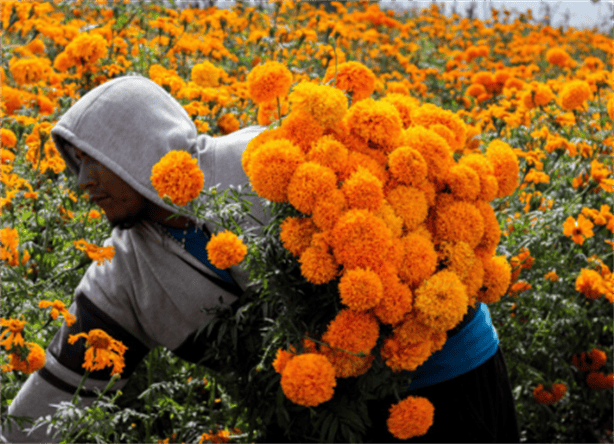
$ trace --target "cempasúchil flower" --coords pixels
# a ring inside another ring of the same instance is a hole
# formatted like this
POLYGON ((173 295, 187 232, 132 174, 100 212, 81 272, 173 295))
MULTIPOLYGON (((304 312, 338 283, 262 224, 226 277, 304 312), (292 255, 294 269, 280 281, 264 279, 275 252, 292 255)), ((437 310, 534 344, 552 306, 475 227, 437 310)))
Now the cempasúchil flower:
POLYGON ((153 166, 151 177, 152 184, 161 198, 168 196, 175 205, 184 206, 190 201, 196 198, 202 190, 204 183, 204 175, 198 164, 197 160, 192 158, 190 154, 186 151, 172 150, 161 158, 160 161, 153 166))
POLYGON ((244 259, 247 253, 247 247, 239 237, 230 231, 226 230, 217 234, 212 235, 206 247, 209 261, 216 267, 220 269, 225 269, 238 264, 244 259))

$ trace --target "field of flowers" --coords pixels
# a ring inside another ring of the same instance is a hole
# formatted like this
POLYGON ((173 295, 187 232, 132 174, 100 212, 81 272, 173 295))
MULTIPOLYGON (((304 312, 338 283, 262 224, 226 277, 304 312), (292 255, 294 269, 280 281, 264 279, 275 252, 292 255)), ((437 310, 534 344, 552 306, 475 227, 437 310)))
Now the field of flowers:
MULTIPOLYGON (((75 322, 66 310, 84 270, 93 262, 113 260, 113 250, 100 246, 110 233, 110 224, 79 188, 48 135, 55 122, 83 93, 112 78, 135 73, 148 77, 169 91, 184 107, 200 132, 218 136, 255 124, 274 127, 302 97, 310 97, 306 82, 335 84, 356 111, 361 102, 375 109, 392 108, 407 132, 419 140, 427 131, 450 146, 451 177, 431 179, 442 187, 421 192, 432 199, 447 186, 457 198, 490 202, 497 219, 484 217, 497 258, 490 267, 511 267, 511 281, 501 280, 501 300, 487 301, 506 358, 523 442, 613 442, 612 434, 614 243, 612 132, 614 105, 612 69, 614 38, 591 30, 557 29, 536 24, 530 14, 517 16, 493 10, 493 19, 484 21, 442 16, 435 6, 420 15, 387 13, 370 2, 334 3, 327 9, 315 3, 283 1, 264 10, 239 4, 231 9, 174 9, 151 3, 91 1, 1 2, 1 138, 0 257, 2 261, 1 358, 2 371, 1 412, 3 422, 9 405, 28 375, 44 366, 44 350, 62 322, 75 322), (274 101, 253 84, 272 61, 285 66, 277 82, 293 91, 274 101), (502 160, 516 157, 520 166, 517 177, 513 168, 502 160)), ((123 391, 100 395, 101 402, 78 415, 68 405, 50 421, 62 428, 65 442, 217 442, 257 440, 264 419, 249 413, 225 378, 211 370, 183 362, 164 349, 155 349, 145 358, 123 391)), ((326 131, 293 117, 283 120, 285 134, 299 147, 308 146, 326 131)), ((357 428, 351 419, 332 417, 322 421, 321 441, 340 435, 347 440, 357 428)), ((248 158, 243 162, 255 186, 275 200, 275 191, 258 179, 248 158)), ((375 174, 366 173, 359 179, 346 181, 348 187, 369 188, 375 174)), ((276 351, 267 349, 256 370, 271 369, 276 351)), ((314 283, 328 282, 322 268, 314 267, 310 275, 314 283)), ((279 407, 277 421, 287 422, 295 410, 279 407)), ((374 133, 363 136, 376 142, 391 135, 374 133)), ((121 360, 113 358, 116 371, 122 371, 121 360)), ((271 384, 279 385, 279 376, 272 372, 271 384)), ((454 220, 462 231, 464 220, 454 220)), ((290 402, 277 398, 279 406, 290 402)))

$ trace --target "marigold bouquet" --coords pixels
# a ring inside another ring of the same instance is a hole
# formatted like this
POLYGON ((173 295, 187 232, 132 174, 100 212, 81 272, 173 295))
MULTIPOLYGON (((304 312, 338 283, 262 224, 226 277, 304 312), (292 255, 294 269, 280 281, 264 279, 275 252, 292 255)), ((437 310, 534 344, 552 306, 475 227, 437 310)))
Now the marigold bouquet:
MULTIPOLYGON (((511 194, 518 185, 518 161, 513 149, 503 141, 493 140, 483 153, 467 144, 467 126, 455 113, 396 93, 372 99, 374 85, 364 81, 368 69, 353 62, 339 65, 337 75, 328 75, 329 85, 305 81, 294 86, 288 97, 291 112, 250 141, 241 161, 254 191, 264 200, 272 221, 258 233, 238 233, 248 246, 243 264, 251 271, 252 286, 232 310, 222 313, 202 330, 216 343, 204 359, 215 367, 228 363, 225 372, 243 381, 242 402, 260 416, 253 420, 266 429, 275 421, 288 438, 359 442, 370 425, 365 402, 395 393, 400 400, 410 373, 445 345, 447 333, 461 321, 471 305, 497 302, 510 286, 511 269, 505 257, 494 255, 501 231, 490 200, 511 194)), ((400 440, 425 434, 433 421, 434 408, 427 399, 408 397, 391 407, 388 430, 400 440)), ((251 93, 278 103, 288 89, 275 87, 275 82, 267 80, 267 64, 258 67, 257 83, 249 84, 251 93)), ((204 191, 212 205, 225 197, 204 191)), ((271 65, 270 76, 279 78, 279 65, 271 65)), ((228 239, 229 252, 236 248, 236 239, 228 239)), ((238 210, 234 213, 237 218, 249 216, 238 210)), ((232 224, 219 226, 233 230, 232 224)))

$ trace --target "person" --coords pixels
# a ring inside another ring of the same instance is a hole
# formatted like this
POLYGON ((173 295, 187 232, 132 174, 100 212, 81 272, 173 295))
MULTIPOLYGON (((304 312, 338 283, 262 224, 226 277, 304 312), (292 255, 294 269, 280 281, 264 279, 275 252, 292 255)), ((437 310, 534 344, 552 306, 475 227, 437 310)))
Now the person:
MULTIPOLYGON (((53 140, 71 170, 78 175, 78 184, 104 211, 113 228, 111 236, 104 244, 115 247, 113 260, 102 265, 91 264, 75 290, 75 300, 69 310, 78 319, 72 327, 63 325, 47 348, 45 367, 29 377, 9 407, 8 415, 36 418, 54 413, 53 404, 71 400, 85 372, 83 366, 85 341, 68 344, 68 336, 100 328, 126 346, 124 370, 113 389, 122 389, 137 365, 152 348, 162 345, 187 361, 198 362, 204 345, 195 340, 197 331, 209 317, 202 309, 231 304, 248 283, 248 272, 237 266, 222 271, 208 263, 205 247, 210 233, 216 231, 213 223, 183 216, 167 219, 177 210, 159 197, 150 180, 152 167, 170 150, 184 150, 197 158, 207 187, 217 185, 221 191, 232 185, 246 185, 249 181, 241 167, 241 156, 248 142, 265 128, 253 125, 222 137, 199 135, 187 112, 169 93, 149 79, 139 76, 125 76, 108 81, 87 93, 63 115, 51 132, 53 140)), ((25 432, 13 423, 3 426, 3 439, 9 442, 54 442, 46 426, 25 432)), ((95 389, 104 389, 110 380, 110 370, 91 371, 80 393, 85 406, 93 403, 95 389)), ((259 220, 266 221, 259 199, 253 198, 252 211, 259 220)))

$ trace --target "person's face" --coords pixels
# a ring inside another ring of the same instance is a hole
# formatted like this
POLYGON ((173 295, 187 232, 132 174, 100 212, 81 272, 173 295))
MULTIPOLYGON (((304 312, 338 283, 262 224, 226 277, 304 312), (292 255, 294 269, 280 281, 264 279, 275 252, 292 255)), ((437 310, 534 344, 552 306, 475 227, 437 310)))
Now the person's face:
POLYGON ((145 215, 147 204, 146 199, 121 178, 99 162, 77 148, 73 147, 77 159, 79 163, 78 186, 89 193, 90 199, 103 209, 107 218, 113 227, 118 226, 125 228, 131 227, 141 218, 145 215))

